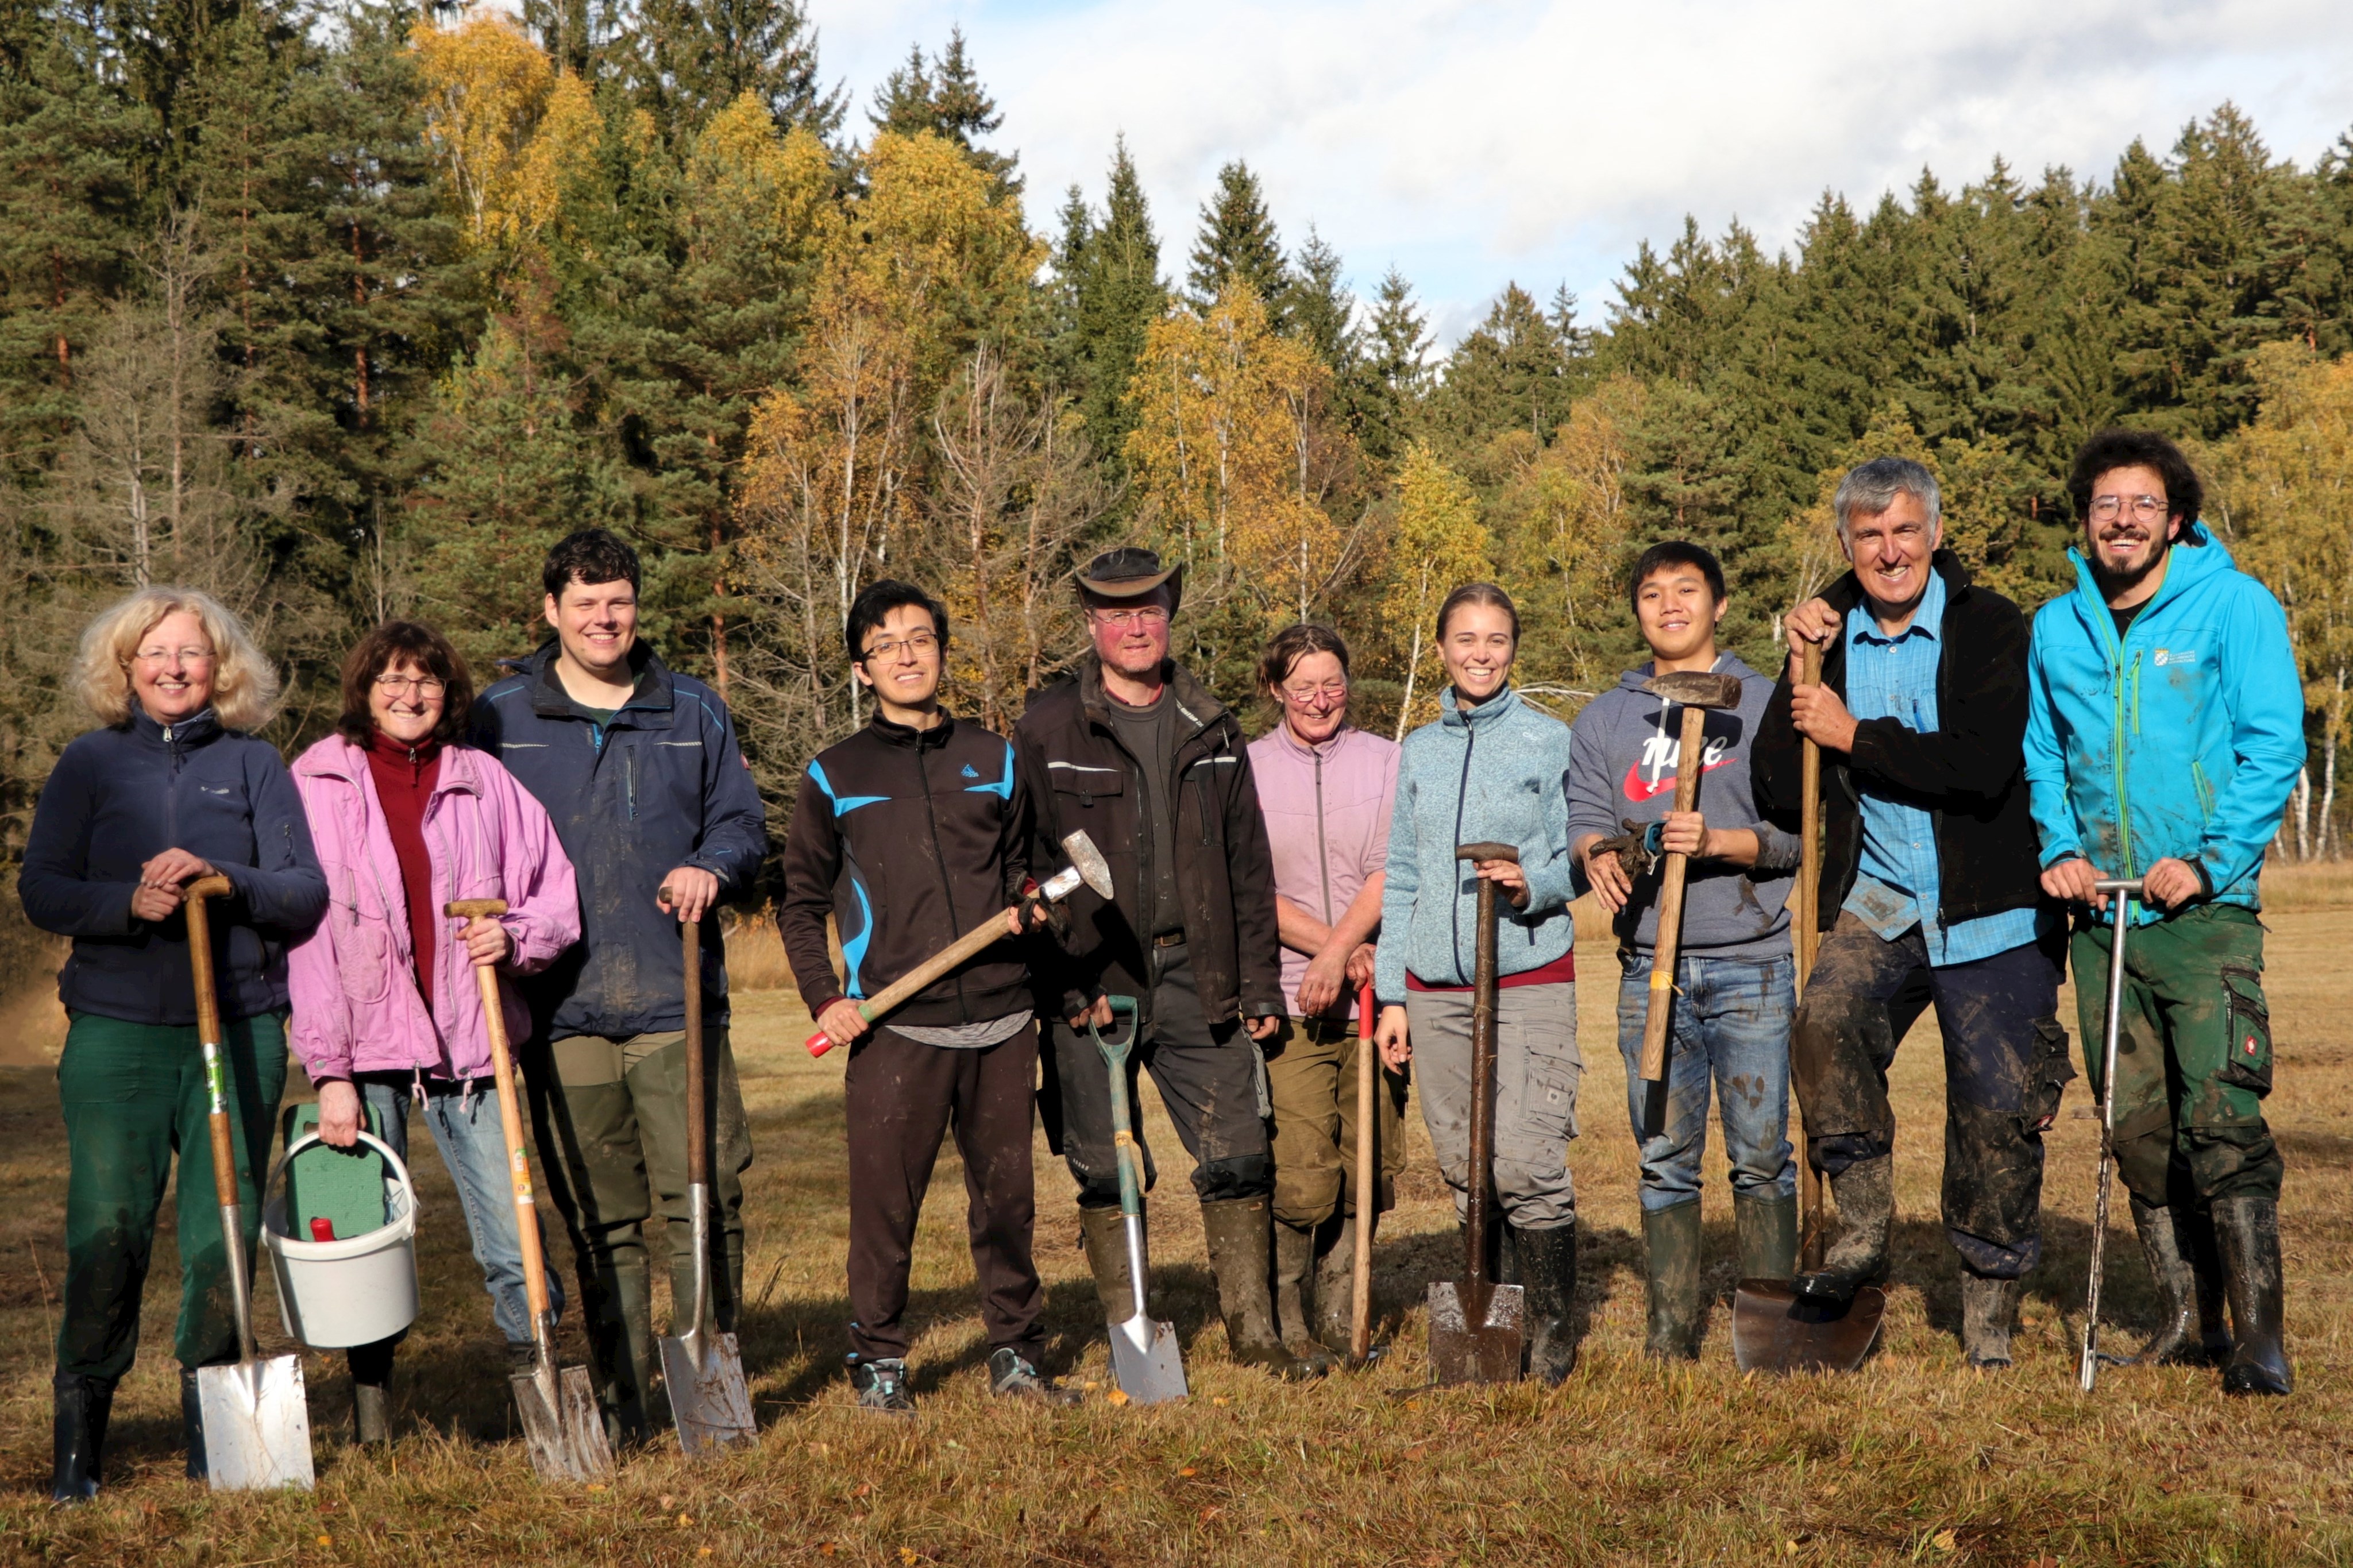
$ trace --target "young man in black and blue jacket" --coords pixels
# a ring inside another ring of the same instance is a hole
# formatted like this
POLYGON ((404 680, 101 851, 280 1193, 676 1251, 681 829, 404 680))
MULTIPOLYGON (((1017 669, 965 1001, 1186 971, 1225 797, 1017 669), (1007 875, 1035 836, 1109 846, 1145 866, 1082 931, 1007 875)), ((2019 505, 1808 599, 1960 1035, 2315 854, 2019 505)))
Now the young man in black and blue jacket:
POLYGON ((876 703, 869 726, 821 752, 806 767, 785 849, 780 933, 807 1006, 830 1040, 850 1046, 845 1080, 849 1140, 850 1232, 848 1265, 852 1378, 860 1405, 887 1413, 908 1412, 906 1309, 913 1234, 944 1131, 952 1129, 967 1173, 968 1229, 989 1341, 992 1391, 1061 1401, 1063 1393, 1043 1376, 1042 1291, 1032 1257, 1034 1189, 1031 1134, 1039 1046, 1017 911, 1029 874, 1029 805, 1008 740, 947 714, 938 700, 949 635, 944 607, 916 586, 889 579, 866 587, 852 605, 845 633, 853 675, 876 703), (1000 911, 1007 936, 871 1024, 860 1005, 1000 911), (826 926, 829 916, 840 938, 843 967, 837 974, 826 926))
MULTIPOLYGON (((665 1218, 674 1301, 691 1300, 693 1260, 687 1198, 683 969, 679 921, 707 920, 723 896, 747 887, 766 850, 765 811, 724 703, 709 685, 671 670, 636 637, 639 561, 628 544, 604 530, 586 530, 560 541, 544 563, 545 616, 556 635, 476 702, 473 734, 547 809, 579 885, 583 941, 522 987, 533 1010, 534 1037, 525 1050, 535 1128, 552 1194, 571 1231, 607 1425, 621 1437, 643 1437, 659 1419, 649 1405, 654 1355, 643 1223, 659 1206, 665 1218)), ((700 973, 711 1089, 714 1317, 723 1332, 734 1330, 743 1266, 742 1176, 753 1155, 729 1042, 723 945, 703 941, 700 973)))

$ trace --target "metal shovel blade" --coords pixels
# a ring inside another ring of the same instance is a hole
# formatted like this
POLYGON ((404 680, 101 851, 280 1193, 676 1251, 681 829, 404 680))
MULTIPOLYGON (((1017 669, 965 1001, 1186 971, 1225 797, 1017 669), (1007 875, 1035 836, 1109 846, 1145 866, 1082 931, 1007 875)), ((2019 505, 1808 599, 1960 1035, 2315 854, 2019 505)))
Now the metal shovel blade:
POLYGON ((704 1458, 729 1445, 754 1443, 756 1433, 736 1334, 707 1331, 691 1336, 664 1336, 659 1342, 663 1374, 682 1448, 688 1458, 704 1458))
POLYGON ((1113 1373, 1120 1390, 1132 1404, 1150 1404, 1187 1398, 1189 1392, 1173 1325, 1140 1315, 1124 1321, 1108 1324, 1113 1373))
POLYGON ((299 1358, 290 1354, 198 1369, 197 1377, 209 1486, 216 1490, 311 1489, 314 1479, 304 1382, 299 1358))
POLYGON ((511 1381, 528 1449, 535 1471, 545 1480, 589 1480, 611 1476, 615 1470, 612 1454, 586 1368, 572 1367, 560 1371, 545 1365, 534 1373, 515 1374, 511 1381))
POLYGON ((1780 1373, 1816 1371, 1852 1372, 1861 1364, 1877 1338, 1886 1305, 1883 1290, 1863 1285, 1843 1308, 1798 1296, 1788 1280, 1753 1279, 1738 1281, 1734 1297, 1731 1340, 1737 1368, 1780 1373))
POLYGON ((1429 1353, 1434 1382, 1440 1384, 1516 1382, 1522 1377, 1525 1342, 1523 1287, 1509 1285, 1466 1285, 1452 1281, 1433 1281, 1428 1289, 1429 1353), (1476 1298, 1482 1289, 1485 1296, 1482 1310, 1476 1298))

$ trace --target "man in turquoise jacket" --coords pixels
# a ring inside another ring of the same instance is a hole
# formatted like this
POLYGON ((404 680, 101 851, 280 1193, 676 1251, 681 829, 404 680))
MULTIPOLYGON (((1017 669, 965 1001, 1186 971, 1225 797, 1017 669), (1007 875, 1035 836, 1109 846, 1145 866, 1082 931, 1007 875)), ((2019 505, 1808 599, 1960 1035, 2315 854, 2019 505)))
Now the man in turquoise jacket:
MULTIPOLYGON (((2046 605, 2033 624, 2026 765, 2049 894, 2102 909, 2096 879, 2140 877, 2145 889, 2128 944, 2115 1104, 2116 1155, 2144 1250, 2166 1305, 2167 1325, 2138 1359, 2147 1362, 2227 1358, 2226 1393, 2286 1394, 2292 1377, 2282 1341, 2282 1279, 2276 1210, 2283 1163, 2261 1111, 2273 1072, 2257 889, 2263 860, 2305 756, 2303 690, 2280 605, 2198 521, 2202 488, 2179 449, 2154 434, 2112 429, 2094 436, 2076 457, 2069 489, 2084 529, 2075 593, 2046 605), (2231 1349, 2217 1297, 2226 1292, 2238 1342, 2231 1349)), ((2079 917, 2072 943, 2082 1033, 2095 1084, 2101 1072, 2110 926, 2091 913, 2079 917)))

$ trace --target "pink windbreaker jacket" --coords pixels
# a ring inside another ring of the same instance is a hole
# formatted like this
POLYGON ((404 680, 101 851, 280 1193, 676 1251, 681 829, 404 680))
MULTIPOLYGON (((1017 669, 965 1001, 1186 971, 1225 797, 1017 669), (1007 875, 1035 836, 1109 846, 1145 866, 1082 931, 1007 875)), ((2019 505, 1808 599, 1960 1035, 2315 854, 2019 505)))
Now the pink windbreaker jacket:
MULTIPOLYGON (((292 1047, 313 1082, 372 1071, 412 1071, 461 1080, 491 1072, 479 985, 454 934, 462 922, 444 921, 452 936, 434 956, 436 1000, 429 1015, 414 978, 412 945, 397 860, 363 749, 334 734, 307 749, 291 769, 331 895, 325 917, 289 954, 292 1047)), ((522 974, 543 969, 579 939, 580 926, 575 874, 543 807, 494 759, 473 747, 445 745, 438 780, 422 818, 437 908, 457 899, 503 898, 511 908, 501 921, 515 949, 506 968, 522 974)), ((529 1011, 502 973, 503 1016, 511 1042, 520 1043, 531 1029, 529 1011)))

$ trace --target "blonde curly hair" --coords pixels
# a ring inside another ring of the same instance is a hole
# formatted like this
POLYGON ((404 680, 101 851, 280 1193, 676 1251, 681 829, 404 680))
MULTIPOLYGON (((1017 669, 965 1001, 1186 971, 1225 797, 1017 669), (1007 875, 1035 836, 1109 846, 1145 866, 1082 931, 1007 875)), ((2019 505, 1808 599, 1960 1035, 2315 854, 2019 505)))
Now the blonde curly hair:
POLYGON ((212 596, 198 590, 158 584, 135 592, 100 613, 83 632, 72 677, 73 687, 87 708, 109 727, 127 722, 134 705, 129 669, 139 643, 165 617, 184 611, 196 616, 215 654, 210 707, 223 728, 251 733, 267 724, 275 710, 280 687, 279 676, 237 617, 212 596))

